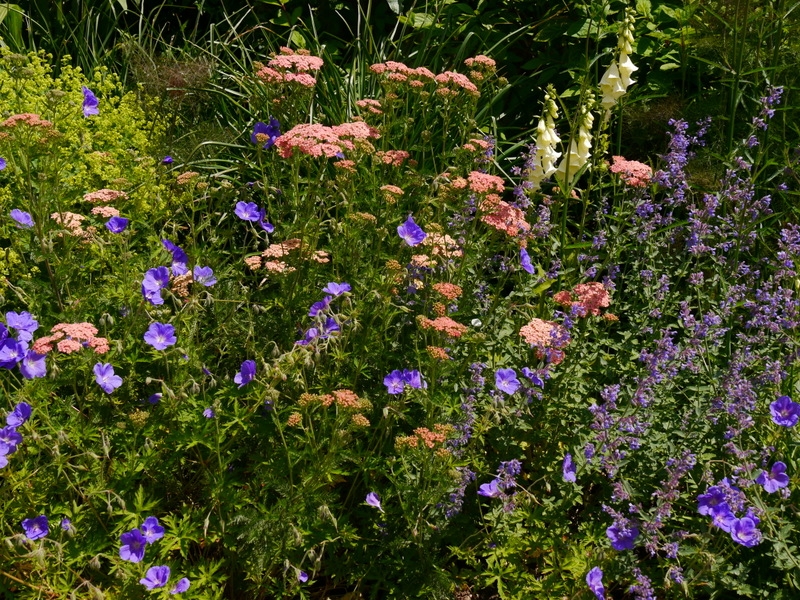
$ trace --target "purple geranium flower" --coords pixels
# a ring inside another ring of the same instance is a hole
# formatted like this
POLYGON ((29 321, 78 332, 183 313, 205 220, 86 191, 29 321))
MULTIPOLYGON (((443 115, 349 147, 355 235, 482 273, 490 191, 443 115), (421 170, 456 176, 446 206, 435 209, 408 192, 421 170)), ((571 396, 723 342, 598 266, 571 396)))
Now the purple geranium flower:
POLYGON ((93 370, 97 384, 108 394, 110 394, 122 385, 122 378, 115 374, 113 366, 109 363, 98 363, 94 366, 93 370))
POLYGON ((29 312, 25 311, 18 313, 12 311, 6 312, 6 319, 8 327, 15 329, 18 333, 17 338, 23 342, 30 342, 33 338, 33 333, 38 329, 39 325, 29 312))
POLYGON ((394 395, 403 393, 405 385, 405 382, 402 371, 396 369, 384 377, 383 383, 387 388, 387 393, 394 395))
POLYGON ((633 549, 635 541, 639 534, 638 528, 634 526, 627 528, 622 528, 615 524, 606 529, 606 534, 610 541, 612 548, 618 551, 629 550, 633 549))
POLYGON ((153 322, 143 336, 144 340, 156 350, 164 350, 169 346, 174 345, 177 341, 175 334, 175 330, 174 325, 157 322, 153 322))
POLYGON ((5 170, 5 169, 7 166, 7 162, 5 158, 0 157, 0 171, 5 170))
POLYGON ((297 345, 308 345, 315 339, 319 336, 319 330, 315 327, 310 327, 305 333, 303 339, 299 340, 294 343, 297 345))
POLYGON ((757 525, 752 518, 746 516, 739 519, 734 520, 730 529, 730 533, 733 540, 746 547, 752 547, 759 544, 762 538, 761 533, 757 528, 757 525))
POLYGON ((210 407, 207 407, 203 412, 203 416, 206 418, 210 419, 215 417, 216 415, 214 410, 210 407))
POLYGON ((173 261, 171 266, 173 276, 179 276, 185 274, 188 270, 187 266, 188 260, 188 256, 183 249, 167 239, 162 239, 162 245, 171 253, 173 261))
POLYGON ((769 493, 773 493, 788 486, 789 482, 789 478, 786 474, 786 464, 780 461, 778 461, 773 464, 769 473, 763 470, 756 479, 756 483, 762 485, 765 491, 769 493))
POLYGON ((32 217, 29 213, 19 209, 12 209, 10 212, 10 217, 17 223, 19 227, 24 228, 31 228, 35 225, 32 217))
POLYGON ((0 368, 12 369, 17 363, 23 360, 27 352, 27 345, 14 339, 9 337, 4 340, 0 344, 0 368))
POLYGON ((144 536, 140 530, 137 528, 121 534, 120 539, 122 544, 119 550, 119 554, 122 559, 135 563, 139 562, 143 559, 145 552, 145 547, 147 542, 144 536))
POLYGON ((528 253, 525 248, 520 248, 520 254, 519 252, 520 259, 520 263, 523 269, 530 274, 534 274, 534 268, 531 262, 530 257, 528 253))
POLYGON ((726 532, 730 533, 733 525, 736 520, 737 519, 727 503, 724 503, 717 506, 711 514, 712 518, 712 525, 721 529, 726 532))
POLYGON ((322 300, 314 303, 310 308, 308 315, 311 317, 316 317, 320 313, 327 309, 333 299, 333 296, 327 295, 322 300))
POLYGON ((193 277, 194 281, 206 287, 210 287, 217 283, 217 280, 214 275, 213 270, 209 267, 195 266, 193 270, 193 277))
POLYGON ((562 469, 563 479, 568 482, 576 483, 576 466, 573 461, 572 457, 570 453, 566 453, 562 465, 562 469))
POLYGON ((22 442, 23 438, 21 434, 17 432, 15 428, 10 426, 0 429, 0 454, 4 456, 16 452, 18 445, 22 442))
POLYGON ((170 591, 170 594, 174 595, 182 593, 188 590, 190 586, 190 582, 189 579, 184 577, 180 579, 170 591))
POLYGON ((427 384, 421 374, 418 370, 410 370, 404 369, 402 373, 402 378, 406 385, 412 388, 417 389, 427 389, 427 384))
POLYGON ((297 572, 297 577, 298 581, 302 583, 306 583, 309 579, 309 575, 304 571, 301 570, 297 572))
POLYGON ((82 86, 82 90, 84 98, 82 108, 84 117, 88 117, 92 115, 99 115, 99 100, 91 90, 85 86, 82 86))
POLYGON ((170 274, 168 268, 161 266, 156 268, 152 268, 147 271, 143 280, 141 288, 143 297, 149 302, 154 305, 162 305, 164 302, 160 294, 161 289, 165 288, 169 284, 170 274))
POLYGON ((706 493, 698 495, 697 499, 698 503, 698 512, 702 515, 708 515, 713 516, 715 512, 717 512, 719 506, 725 504, 725 510, 728 510, 724 493, 720 487, 716 486, 712 486, 707 489, 706 493))
POLYGON ((349 283, 344 282, 340 283, 333 282, 329 282, 322 290, 323 292, 332 296, 337 297, 344 293, 351 291, 351 287, 349 283))
POLYGON ((173 163, 174 161, 173 157, 172 157, 168 155, 161 160, 162 164, 169 165, 173 163))
POLYGON ((141 532, 147 544, 153 543, 164 536, 164 528, 159 523, 158 518, 151 516, 146 518, 141 527, 141 532))
POLYGON ((770 411, 772 416, 772 420, 778 425, 785 427, 794 427, 800 418, 800 404, 793 402, 789 396, 780 396, 778 399, 770 404, 770 411))
POLYGON ((253 360, 244 360, 240 367, 240 371, 234 376, 234 381, 240 389, 254 379, 256 372, 256 362, 253 360))
POLYGON ((273 233, 275 229, 273 225, 266 220, 266 211, 262 207, 259 214, 259 226, 269 234, 273 233))
POLYGON ((257 122, 251 135, 251 142, 256 144, 260 143, 258 138, 258 134, 262 134, 266 140, 263 146, 264 149, 268 149, 272 147, 280 136, 280 123, 276 118, 270 117, 268 125, 262 122, 257 122))
POLYGON ((499 496, 503 493, 501 488, 499 487, 500 481, 497 477, 495 479, 488 483, 480 485, 477 494, 487 497, 494 498, 499 496))
POLYGON ((26 537, 30 540, 36 540, 48 535, 49 531, 49 525, 47 517, 44 515, 40 515, 34 518, 23 520, 21 524, 25 532, 26 537))
POLYGON ((30 417, 32 413, 32 406, 25 402, 19 402, 7 416, 6 418, 7 426, 17 428, 26 422, 30 417))
POLYGON ((60 522, 61 529, 65 531, 69 531, 70 530, 72 526, 71 521, 69 518, 65 517, 60 522))
POLYGON ((340 331, 340 327, 336 320, 332 317, 328 317, 322 327, 320 333, 320 339, 327 339, 332 332, 340 331))
POLYGON ((409 215, 408 219, 401 225, 397 229, 398 235, 410 246, 416 246, 422 242, 428 235, 414 222, 413 217, 409 215))
POLYGON ((515 393, 519 389, 521 385, 514 370, 515 369, 498 369, 495 374, 495 384, 498 390, 510 395, 515 393))
POLYGON ((586 577, 586 582, 589 588, 595 595, 597 600, 604 600, 604 587, 602 582, 603 572, 599 567, 595 566, 588 573, 586 577))
POLYGON ((243 220, 247 221, 256 222, 260 220, 261 214, 258 205, 254 203, 241 201, 236 204, 234 212, 236 216, 243 220))
POLYGON ((140 583, 150 590, 161 588, 165 586, 170 576, 170 568, 167 566, 155 566, 148 569, 144 578, 140 579, 140 583))
POLYGON ((528 379, 535 385, 542 388, 544 387, 544 381, 540 378, 536 372, 527 367, 523 367, 521 370, 522 374, 528 379))
POLYGON ((375 492, 371 492, 366 495, 365 501, 368 505, 378 509, 383 512, 379 495, 375 492))
POLYGON ((129 223, 129 219, 123 217, 115 216, 109 219, 106 223, 105 226, 111 233, 118 234, 124 231, 127 227, 129 223))

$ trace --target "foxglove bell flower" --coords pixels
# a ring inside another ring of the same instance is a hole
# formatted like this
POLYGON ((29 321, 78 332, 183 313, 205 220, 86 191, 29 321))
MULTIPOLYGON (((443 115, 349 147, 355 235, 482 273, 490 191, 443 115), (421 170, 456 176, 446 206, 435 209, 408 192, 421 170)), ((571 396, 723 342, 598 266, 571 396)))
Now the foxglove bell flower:
POLYGON ((553 88, 549 87, 544 97, 543 110, 537 126, 537 136, 535 142, 536 151, 532 159, 533 164, 530 170, 530 181, 532 190, 538 190, 542 181, 551 176, 556 170, 555 163, 562 154, 555 149, 561 141, 555 128, 555 121, 558 117, 558 109, 555 100, 556 94, 553 88))

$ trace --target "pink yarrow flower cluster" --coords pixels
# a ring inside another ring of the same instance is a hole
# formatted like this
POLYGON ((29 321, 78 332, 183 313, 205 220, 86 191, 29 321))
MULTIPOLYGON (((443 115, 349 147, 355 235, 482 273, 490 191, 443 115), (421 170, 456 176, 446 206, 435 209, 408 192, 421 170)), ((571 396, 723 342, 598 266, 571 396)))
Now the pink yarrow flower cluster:
POLYGON ((39 354, 46 354, 50 352, 56 347, 60 353, 70 354, 86 347, 90 348, 97 354, 106 354, 109 350, 109 341, 103 337, 96 337, 98 331, 96 327, 86 321, 79 323, 60 323, 51 328, 51 335, 43 337, 35 341, 32 346, 33 351, 39 354))
POLYGON ((579 316, 584 316, 588 315, 597 316, 601 313, 601 308, 607 308, 610 304, 610 296, 606 288, 599 282, 589 282, 575 286, 571 293, 565 290, 555 294, 553 298, 556 303, 568 307, 578 307, 578 311, 579 316))
POLYGON ((124 192, 105 188, 96 191, 88 193, 83 196, 84 200, 91 203, 108 203, 120 198, 127 199, 128 195, 124 192))
MULTIPOLYGON (((501 177, 477 171, 473 171, 465 178, 459 177, 453 180, 451 185, 457 189, 468 189, 473 192, 478 193, 487 193, 491 192, 502 193, 504 190, 504 181, 501 177)), ((470 141, 474 143, 475 139, 470 141)))
POLYGON ((323 59, 311 55, 307 51, 301 50, 296 52, 283 46, 280 54, 276 55, 266 66, 260 65, 256 73, 256 77, 269 84, 290 83, 295 83, 303 87, 312 88, 316 83, 316 78, 309 73, 318 71, 324 64, 323 59))
POLYGON ((525 215, 523 211, 501 200, 499 196, 495 194, 490 194, 486 198, 480 205, 480 210, 483 214, 480 218, 482 222, 506 234, 511 237, 516 237, 528 232, 531 228, 530 224, 525 220, 525 215))
POLYGON ((519 333, 525 342, 536 349, 536 356, 541 359, 547 357, 549 363, 557 364, 563 361, 564 353, 559 349, 566 346, 569 342, 569 335, 566 329, 562 326, 556 323, 537 318, 534 318, 520 329, 519 333))
POLYGON ((370 70, 374 73, 381 76, 384 81, 398 83, 403 83, 407 82, 409 86, 418 88, 422 87, 427 83, 433 81, 435 77, 433 73, 425 67, 411 68, 403 63, 392 61, 388 61, 384 63, 377 63, 370 66, 370 70))
POLYGON ((622 180, 628 185, 634 187, 645 187, 650 181, 652 177, 652 170, 649 166, 637 161, 630 161, 621 156, 612 156, 613 162, 610 169, 612 173, 619 174, 622 180))
POLYGON ((325 156, 329 158, 338 157, 342 158, 345 151, 352 151, 356 147, 354 142, 363 141, 380 137, 377 130, 363 122, 352 122, 330 127, 319 124, 299 124, 277 139, 275 144, 281 157, 286 158, 292 157, 295 151, 315 157, 325 156))
POLYGON ((437 89, 436 93, 442 95, 447 95, 456 94, 463 91, 471 95, 478 96, 480 95, 478 88, 467 76, 451 71, 445 71, 435 77, 435 81, 441 86, 437 89))

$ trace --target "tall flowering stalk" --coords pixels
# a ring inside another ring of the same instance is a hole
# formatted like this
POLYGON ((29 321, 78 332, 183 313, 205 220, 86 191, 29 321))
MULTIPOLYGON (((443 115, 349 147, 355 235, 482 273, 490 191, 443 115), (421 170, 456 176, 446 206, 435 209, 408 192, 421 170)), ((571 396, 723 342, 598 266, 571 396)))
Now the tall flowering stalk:
POLYGON ((621 25, 617 44, 616 55, 602 77, 600 83, 600 89, 602 93, 601 104, 606 111, 604 119, 608 119, 611 110, 622 96, 627 92, 627 88, 635 82, 631 77, 634 71, 638 70, 631 60, 633 37, 635 22, 635 11, 629 6, 626 10, 625 17, 621 25))
POLYGON ((542 181, 552 175, 556 170, 555 163, 562 154, 556 149, 561 140, 555 128, 555 121, 558 117, 558 108, 555 101, 556 95, 553 87, 549 86, 544 97, 542 115, 539 120, 535 145, 535 152, 532 157, 532 167, 529 172, 529 176, 532 190, 538 190, 542 181))

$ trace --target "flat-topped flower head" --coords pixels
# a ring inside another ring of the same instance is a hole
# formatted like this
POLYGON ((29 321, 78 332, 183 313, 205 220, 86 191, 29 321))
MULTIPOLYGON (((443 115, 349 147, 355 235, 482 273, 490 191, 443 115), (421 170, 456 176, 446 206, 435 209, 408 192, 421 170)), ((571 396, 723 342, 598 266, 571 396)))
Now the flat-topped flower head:
POLYGON ((786 464, 781 461, 777 461, 772 466, 769 473, 763 470, 761 472, 755 481, 762 486, 767 493, 773 493, 789 485, 789 477, 786 473, 786 464))
POLYGON ((85 86, 82 86, 82 90, 84 98, 82 108, 84 117, 88 117, 92 115, 99 115, 99 101, 95 94, 90 89, 85 86))
POLYGON ((401 225, 397 228, 398 235, 410 246, 416 246, 423 242, 427 235, 414 221, 412 216, 409 215, 408 219, 401 225))
POLYGON ((96 383, 101 387, 105 393, 110 394, 116 389, 120 387, 123 381, 121 377, 115 374, 113 366, 109 363, 97 363, 93 369, 95 376, 96 383))
POLYGON ((16 428, 25 423, 30 417, 32 413, 32 409, 31 405, 25 402, 19 402, 9 414, 7 415, 6 420, 8 426, 16 428))
POLYGON ((10 212, 10 216, 16 223, 18 227, 23 228, 30 228, 34 227, 34 222, 32 216, 28 212, 18 209, 12 209, 10 212))
POLYGON ((25 532, 26 537, 30 540, 34 541, 48 535, 49 531, 49 525, 47 517, 44 515, 40 515, 34 518, 23 520, 21 524, 25 532))
POLYGON ((149 590, 152 590, 164 587, 168 582, 170 575, 170 568, 167 566, 155 566, 148 569, 144 577, 139 582, 149 590))
POLYGON ((240 389, 246 385, 254 379, 256 372, 256 362, 253 360, 245 360, 240 367, 240 371, 234 376, 234 381, 240 389))
POLYGON ((140 530, 137 528, 120 535, 121 546, 119 550, 119 554, 122 559, 135 563, 140 562, 143 558, 147 541, 140 530))
POLYGON ((163 350, 177 342, 174 325, 156 322, 151 324, 143 336, 144 340, 156 350, 163 350))
POLYGON ((147 517, 141 527, 142 534, 147 544, 151 544, 164 536, 164 527, 160 525, 158 520, 155 516, 147 517))

